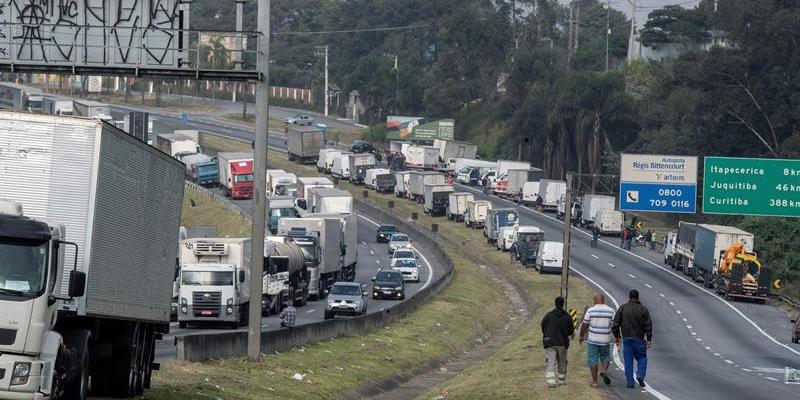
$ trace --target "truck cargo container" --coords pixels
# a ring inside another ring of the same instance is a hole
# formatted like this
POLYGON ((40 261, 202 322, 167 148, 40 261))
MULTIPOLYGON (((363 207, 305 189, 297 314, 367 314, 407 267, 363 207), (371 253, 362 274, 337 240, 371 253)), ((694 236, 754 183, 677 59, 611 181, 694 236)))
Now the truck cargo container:
POLYGON ((0 344, 0 371, 6 371, 5 385, 0 386, 0 398, 49 398, 58 396, 85 399, 90 381, 93 395, 128 397, 142 393, 149 383, 154 368, 155 343, 169 328, 184 185, 184 165, 113 126, 97 120, 0 111, 0 144, 0 196, 7 201, 0 201, 0 260, 14 259, 16 263, 0 262, 0 275, 10 276, 22 272, 23 279, 5 281, 9 294, 0 297, 0 327, 4 334, 0 344), (9 387, 12 372, 20 384, 9 387))
POLYGON ((335 149, 320 149, 316 165, 318 172, 329 173, 333 163, 333 159, 343 153, 341 150, 335 149))
POLYGON ((306 253, 314 257, 308 257, 306 261, 309 266, 309 288, 308 293, 312 300, 317 300, 324 297, 332 285, 341 278, 345 241, 343 235, 343 224, 340 218, 309 217, 311 218, 281 218, 278 223, 278 235, 294 237, 316 237, 316 248, 306 248, 306 253))
POLYGON ((505 227, 513 227, 519 224, 518 214, 516 210, 509 208, 501 208, 497 209, 491 209, 487 211, 486 222, 483 230, 484 236, 490 244, 494 244, 498 237, 499 229, 505 227))
POLYGON ((594 224, 598 212, 608 210, 612 211, 616 209, 616 204, 615 197, 606 195, 588 194, 584 194, 581 201, 582 217, 582 221, 583 225, 588 226, 594 224))
POLYGON ((432 216, 441 216, 446 214, 449 198, 449 194, 453 192, 453 186, 448 184, 425 184, 423 189, 424 205, 424 212, 429 214, 432 216))
POLYGON ((453 221, 463 222, 467 213, 468 207, 468 202, 474 201, 474 197, 473 193, 459 192, 450 193, 448 197, 447 215, 449 220, 455 220, 453 221))
MULTIPOLYGON (((523 192, 523 187, 525 183, 539 181, 543 175, 543 170, 536 168, 531 168, 527 169, 509 169, 504 180, 507 182, 503 191, 510 199, 521 199, 523 192)), ((498 188, 501 187, 500 182, 498 182, 498 188)))
POLYGON ((729 298, 742 298, 765 302, 769 296, 772 283, 771 269, 763 265, 754 252, 754 235, 750 233, 734 227, 708 224, 698 224, 696 228, 694 250, 694 263, 691 277, 698 282, 703 282, 706 287, 715 288, 718 293, 729 298))
POLYGON ((298 177, 297 180, 297 199, 306 199, 310 200, 310 195, 309 191, 313 188, 334 188, 333 182, 327 178, 323 177, 298 177))
POLYGON ((356 276, 356 271, 358 259, 358 216, 355 214, 316 214, 310 217, 317 218, 333 218, 339 220, 341 228, 340 237, 343 244, 341 248, 342 267, 339 280, 353 282, 356 276))
POLYGON ((407 192, 409 198, 418 202, 419 203, 423 203, 424 199, 424 186, 428 184, 437 184, 442 185, 447 183, 444 175, 440 173, 431 171, 412 171, 409 177, 407 192))
POLYGON ((283 189, 287 187, 297 187, 297 176, 292 173, 273 171, 272 173, 268 173, 267 178, 267 196, 275 196, 280 195, 285 192, 283 189))
POLYGON ((310 198, 308 206, 310 213, 321 214, 350 214, 353 210, 353 198, 351 192, 335 188, 327 188, 317 187, 310 190, 310 198))
POLYGON ((682 272, 686 275, 693 275, 693 271, 695 244, 695 238, 698 224, 680 221, 675 246, 675 253, 673 257, 673 268, 682 272))
POLYGON ((405 157, 405 168, 432 170, 437 169, 439 162, 439 152, 437 148, 428 146, 414 145, 409 145, 403 154, 405 157))
POLYGON ((343 153, 339 155, 334 157, 333 156, 333 160, 330 171, 332 177, 339 179, 350 179, 350 157, 354 155, 350 153, 343 153))
POLYGON ((438 139, 434 139, 433 146, 438 149, 440 162, 444 163, 453 158, 474 159, 477 154, 477 146, 467 142, 452 140, 438 139))
POLYGON ((173 134, 158 134, 156 137, 156 147, 163 152, 179 160, 183 155, 195 154, 199 152, 199 148, 196 140, 188 136, 181 134, 171 133, 173 134))
POLYGON ((522 194, 521 203, 523 204, 532 206, 535 205, 537 200, 539 196, 540 188, 540 182, 526 182, 523 186, 522 190, 522 194))
POLYGON ((395 172, 395 183, 394 192, 397 197, 403 198, 408 197, 408 188, 410 181, 411 171, 404 171, 400 172, 395 172))
POLYGON ((594 226, 598 228, 601 235, 609 235, 618 236, 622 234, 624 222, 624 216, 621 211, 611 210, 602 210, 597 212, 594 226))
POLYGON ((375 190, 380 193, 391 193, 394 191, 396 184, 396 178, 395 173, 390 172, 385 173, 377 174, 375 178, 375 190))
POLYGON ((224 190, 226 195, 235 199, 251 199, 253 196, 254 178, 253 159, 253 153, 243 152, 221 152, 217 154, 219 177, 219 183, 224 190))
POLYGON ((69 98, 51 95, 44 95, 42 98, 42 113, 48 115, 69 116, 73 115, 73 100, 69 98))
POLYGON ((566 195, 566 181, 544 179, 540 179, 539 194, 543 198, 542 209, 545 211, 556 211, 557 209, 559 199, 566 195))
POLYGON ((465 224, 468 228, 479 229, 484 228, 488 211, 492 209, 492 203, 486 200, 467 201, 467 212, 464 219, 465 224))
POLYGON ((0 109, 31 113, 42 113, 43 107, 43 93, 40 89, 8 82, 0 82, 0 109))
POLYGON ((372 189, 377 190, 377 176, 381 174, 390 174, 390 170, 385 168, 372 168, 365 171, 365 176, 363 182, 365 186, 372 189))
POLYGON ((291 126, 286 133, 288 156, 289 161, 297 161, 301 163, 309 163, 316 162, 319 156, 319 151, 324 148, 325 142, 323 131, 318 128, 309 126, 291 126))
POLYGON ((74 115, 90 118, 94 118, 108 121, 112 120, 111 108, 107 104, 95 101, 80 99, 73 100, 73 109, 74 115))
POLYGON ((179 302, 178 322, 181 328, 187 328, 189 324, 225 323, 234 329, 248 324, 250 293, 250 265, 251 247, 249 238, 202 238, 183 240, 180 247, 179 302))
POLYGON ((490 172, 494 173, 494 169, 497 167, 470 167, 469 166, 458 170, 458 174, 456 176, 456 181, 463 184, 475 186, 482 184, 482 178, 490 172))
POLYGON ((262 284, 261 305, 261 315, 277 314, 289 305, 300 307, 306 305, 308 298, 308 285, 309 273, 303 246, 313 249, 317 249, 317 244, 314 238, 300 237, 266 236, 264 252, 265 260, 265 266, 262 284))
POLYGON ((218 182, 218 165, 216 160, 209 156, 201 153, 197 153, 182 157, 180 160, 185 166, 186 170, 186 175, 189 180, 203 186, 215 186, 218 182))
POLYGON ((354 183, 363 183, 367 170, 374 168, 376 164, 376 159, 374 154, 368 153, 361 153, 359 154, 351 154, 349 158, 349 180, 354 183))
POLYGON ((513 169, 522 170, 528 170, 532 168, 529 162, 522 161, 504 160, 499 160, 496 162, 497 166, 496 172, 498 177, 502 176, 508 173, 508 171, 513 169))

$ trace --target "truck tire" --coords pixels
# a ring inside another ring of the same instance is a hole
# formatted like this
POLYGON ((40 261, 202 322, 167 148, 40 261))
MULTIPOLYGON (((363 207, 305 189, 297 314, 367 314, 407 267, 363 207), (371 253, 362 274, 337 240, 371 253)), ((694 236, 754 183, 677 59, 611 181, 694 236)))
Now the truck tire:
POLYGON ((248 326, 249 322, 249 302, 241 305, 240 304, 240 309, 238 325, 240 327, 248 326))
POLYGON ((143 392, 143 382, 140 376, 139 362, 141 357, 142 348, 141 341, 142 343, 141 325, 137 323, 125 325, 127 331, 118 337, 113 346, 112 354, 111 389, 116 397, 131 397, 136 395, 140 382, 141 382, 143 392))
MULTIPOLYGON (((87 331, 86 340, 81 343, 74 343, 73 346, 82 346, 82 349, 75 349, 81 353, 80 360, 80 371, 77 372, 78 377, 71 382, 65 385, 63 395, 60 399, 67 400, 86 400, 88 395, 90 367, 89 362, 88 333, 87 331)), ((54 389, 58 383, 54 378, 54 389)))

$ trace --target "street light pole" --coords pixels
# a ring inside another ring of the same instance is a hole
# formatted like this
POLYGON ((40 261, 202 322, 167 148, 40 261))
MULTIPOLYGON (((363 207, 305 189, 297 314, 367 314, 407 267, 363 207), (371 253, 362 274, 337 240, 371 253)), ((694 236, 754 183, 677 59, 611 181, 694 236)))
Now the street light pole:
POLYGON ((563 247, 562 260, 562 269, 560 295, 565 301, 565 309, 568 302, 568 287, 569 265, 571 238, 572 198, 573 192, 572 188, 573 180, 573 172, 568 172, 566 176, 566 190, 564 208, 565 208, 564 217, 563 247))
MULTIPOLYGON (((263 282, 261 278, 263 274, 265 229, 266 213, 268 202, 266 196, 266 181, 269 105, 268 91, 269 87, 270 33, 270 0, 258 0, 257 18, 257 29, 261 36, 257 43, 257 68, 261 76, 256 93, 256 112, 254 150, 254 171, 253 214, 251 242, 251 272, 250 291, 254 299, 260 299, 263 282)), ((255 362, 261 359, 261 301, 256 300, 249 302, 248 350, 248 359, 255 362)))
POLYGON ((324 107, 324 114, 327 118, 329 114, 329 83, 328 60, 328 45, 325 45, 324 55, 325 69, 325 74, 324 76, 325 80, 324 94, 325 98, 324 107))
POLYGON ((607 15, 606 38, 606 52, 605 67, 605 71, 608 72, 609 68, 609 43, 611 31, 610 28, 610 0, 607 0, 606 8, 607 10, 607 15))

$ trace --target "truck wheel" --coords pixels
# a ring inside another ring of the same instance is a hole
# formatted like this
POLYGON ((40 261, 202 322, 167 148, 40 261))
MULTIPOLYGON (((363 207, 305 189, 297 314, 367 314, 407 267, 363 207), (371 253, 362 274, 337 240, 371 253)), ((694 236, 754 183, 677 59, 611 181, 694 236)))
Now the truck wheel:
POLYGON ((112 360, 111 387, 116 397, 131 397, 137 394, 137 381, 140 381, 138 360, 141 356, 141 326, 137 323, 133 324, 126 324, 124 329, 130 330, 117 338, 112 349, 112 360))
MULTIPOLYGON (((88 394, 89 382, 89 370, 90 372, 89 364, 88 343, 86 343, 84 349, 82 349, 82 355, 80 361, 80 368, 79 377, 75 379, 64 388, 64 392, 61 398, 64 400, 86 400, 88 394)), ((56 389, 57 382, 54 375, 53 387, 56 389)), ((56 393, 55 391, 50 393, 56 393)))

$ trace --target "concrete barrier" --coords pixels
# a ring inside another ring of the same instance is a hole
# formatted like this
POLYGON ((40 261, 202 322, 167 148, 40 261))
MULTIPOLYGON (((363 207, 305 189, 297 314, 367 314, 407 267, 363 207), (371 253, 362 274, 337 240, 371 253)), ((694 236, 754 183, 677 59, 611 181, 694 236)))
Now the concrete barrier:
MULTIPOLYGON (((395 306, 357 318, 335 319, 297 326, 291 330, 269 331, 262 335, 262 353, 270 353, 321 341, 342 335, 353 336, 365 334, 374 329, 382 327, 396 320, 425 302, 440 291, 451 280, 454 268, 452 262, 445 252, 438 246, 432 234, 415 229, 414 225, 390 213, 354 198, 355 209, 363 215, 387 223, 391 223, 410 236, 418 250, 428 256, 433 268, 443 269, 444 273, 432 281, 430 285, 395 306)), ((241 356, 247 354, 247 332, 237 331, 233 332, 187 334, 175 338, 177 359, 196 362, 213 359, 241 356)))

